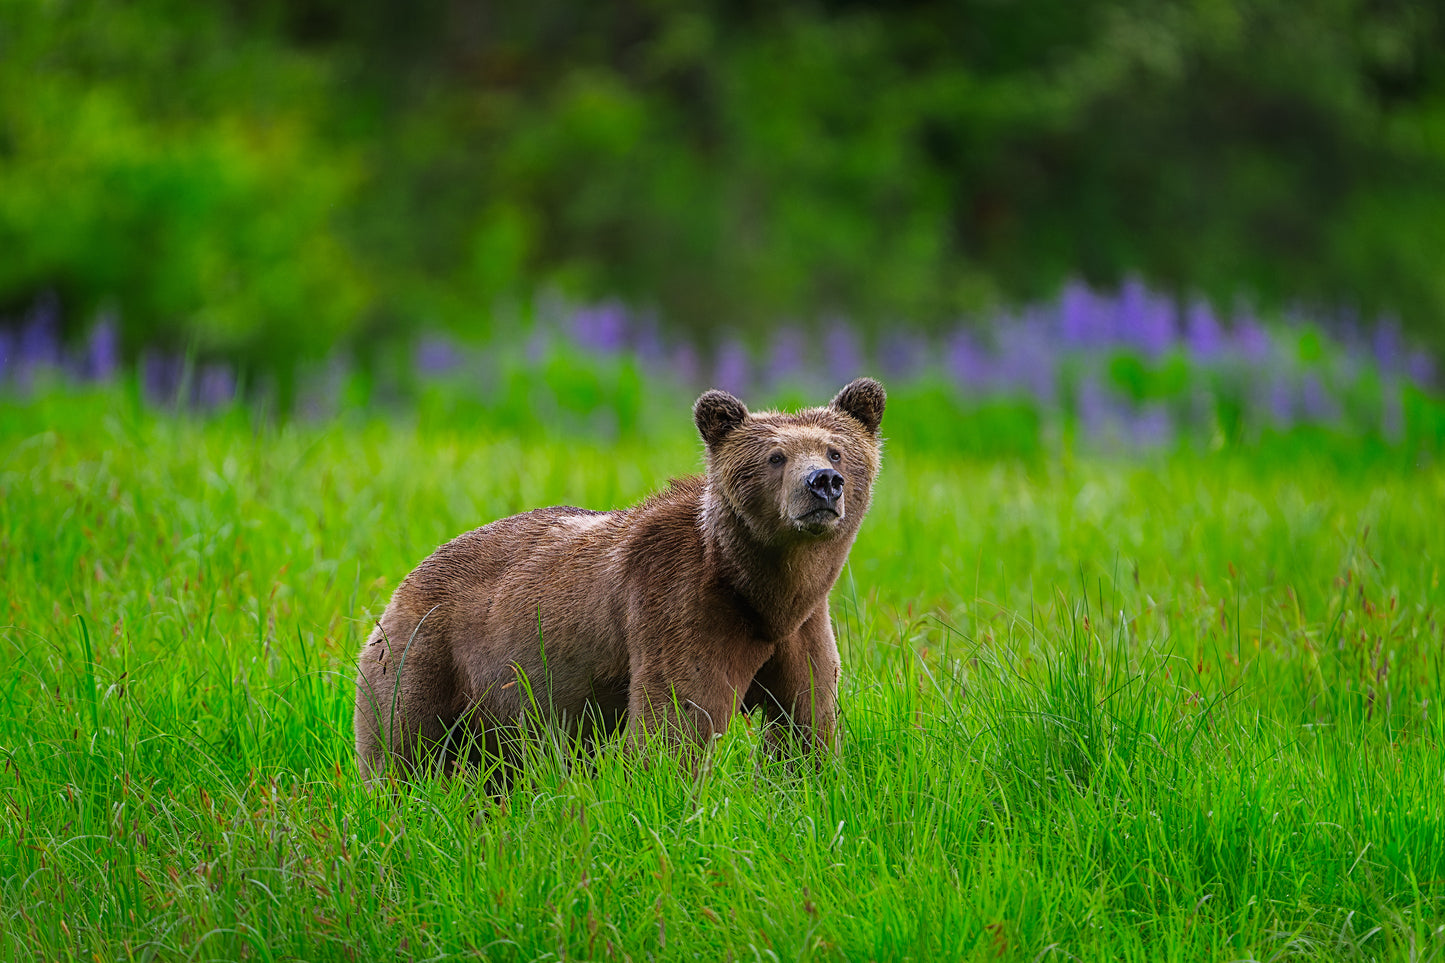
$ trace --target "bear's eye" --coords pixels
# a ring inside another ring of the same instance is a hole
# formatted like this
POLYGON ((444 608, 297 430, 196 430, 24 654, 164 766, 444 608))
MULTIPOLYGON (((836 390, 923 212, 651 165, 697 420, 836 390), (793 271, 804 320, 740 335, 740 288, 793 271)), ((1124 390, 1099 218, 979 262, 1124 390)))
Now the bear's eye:
POLYGON ((829 449, 828 454, 830 461, 837 463, 841 461, 841 453, 835 449, 829 449))
POLYGON ((771 465, 780 465, 784 463, 786 459, 784 455, 780 452, 775 452, 770 455, 768 460, 771 465))

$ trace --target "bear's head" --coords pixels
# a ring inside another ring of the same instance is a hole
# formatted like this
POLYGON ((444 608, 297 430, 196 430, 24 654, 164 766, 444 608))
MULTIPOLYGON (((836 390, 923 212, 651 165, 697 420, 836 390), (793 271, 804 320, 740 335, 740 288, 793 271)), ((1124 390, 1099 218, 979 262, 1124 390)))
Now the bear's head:
POLYGON ((753 538, 765 544, 854 535, 869 503, 882 452, 879 431, 886 401, 883 385, 870 378, 860 378, 845 386, 828 405, 793 413, 751 412, 734 396, 718 389, 705 392, 694 405, 694 419, 706 446, 708 489, 740 518, 753 538))

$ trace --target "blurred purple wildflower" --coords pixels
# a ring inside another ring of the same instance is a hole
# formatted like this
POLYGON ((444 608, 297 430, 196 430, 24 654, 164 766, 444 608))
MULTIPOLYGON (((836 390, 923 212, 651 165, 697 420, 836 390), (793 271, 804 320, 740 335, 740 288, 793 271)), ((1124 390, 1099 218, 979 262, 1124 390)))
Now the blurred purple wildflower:
POLYGON ((1270 355, 1271 343, 1268 333, 1260 324, 1252 312, 1244 309, 1237 313, 1234 322, 1233 339, 1235 350, 1243 360, 1253 363, 1263 362, 1270 355))
POLYGON ((184 363, 180 357, 172 355, 164 355, 153 349, 147 349, 142 355, 140 361, 141 383, 145 396, 154 403, 167 404, 176 401, 184 376, 184 363))
POLYGON ((194 395, 196 404, 203 409, 214 409, 228 404, 234 400, 236 389, 236 382, 231 367, 223 363, 209 363, 201 367, 198 375, 194 395))
POLYGON ((1111 429, 1117 420, 1117 405, 1106 388, 1095 373, 1090 372, 1081 378, 1076 389, 1075 403, 1078 419, 1086 435, 1097 438, 1105 436, 1111 429))
POLYGON ((1146 449, 1167 447, 1173 442, 1175 435, 1173 419, 1166 406, 1159 404, 1147 405, 1135 415, 1130 424, 1130 440, 1135 446, 1146 449))
POLYGON ((1098 299, 1087 285, 1076 279, 1068 282, 1061 293, 1058 305, 1059 327, 1063 341, 1069 345, 1079 347, 1097 346, 1104 326, 1100 320, 1103 311, 1098 299))
POLYGON ((668 363, 672 373, 679 383, 694 388, 699 382, 701 368, 697 352, 690 344, 682 344, 672 351, 668 363))
POLYGON ((843 383, 862 374, 866 366, 860 338, 854 329, 844 320, 836 318, 826 323, 822 335, 823 358, 825 369, 833 379, 843 383))
POLYGON ((1152 358, 1160 356, 1173 346, 1177 332, 1177 307, 1171 298, 1151 292, 1136 276, 1126 281, 1120 295, 1117 328, 1117 336, 1121 342, 1139 349, 1145 355, 1152 358))
POLYGON ((804 372, 806 343, 804 337, 796 328, 789 326, 780 330, 774 338, 770 347, 766 373, 767 384, 771 387, 799 382, 804 372))
POLYGON ((1139 345, 1148 356, 1156 358, 1168 351, 1174 346, 1178 337, 1178 306, 1172 298, 1164 297, 1151 298, 1149 303, 1150 307, 1139 335, 1139 345))
MULTIPOLYGON (((1222 390, 1246 392, 1248 420, 1285 429, 1297 423, 1366 425, 1377 416, 1380 431, 1397 440, 1405 430, 1402 393, 1410 383, 1432 390, 1438 376, 1436 356, 1409 343, 1398 320, 1390 316, 1366 328, 1349 312, 1314 322, 1296 307, 1285 315, 1286 341, 1275 342, 1276 327, 1266 328, 1245 306, 1236 311, 1227 327, 1206 299, 1196 298, 1183 307, 1131 276, 1112 297, 1098 294, 1078 279, 1066 284, 1054 302, 996 314, 980 329, 959 326, 939 343, 907 329, 883 331, 874 360, 890 380, 905 381, 936 365, 966 394, 1017 393, 1046 409, 1059 407, 1061 372, 1081 372, 1071 401, 1082 434, 1140 448, 1168 445, 1187 424, 1209 429, 1217 420, 1222 390), (1103 352, 1123 346, 1153 360, 1181 345, 1194 372, 1173 407, 1157 404, 1138 408, 1111 388, 1102 371, 1103 352), (1375 383, 1383 383, 1379 410, 1356 411, 1375 383), (1324 338, 1323 353, 1314 352, 1310 324, 1324 338), (1220 357, 1231 360, 1225 372, 1209 370, 1220 357)), ((532 365, 543 363, 552 346, 564 342, 595 355, 630 351, 646 370, 664 370, 691 387, 711 373, 713 384, 741 395, 764 385, 795 384, 824 370, 843 381, 867 370, 871 361, 858 331, 842 318, 827 319, 816 331, 791 326, 775 330, 761 365, 737 339, 723 342, 707 368, 692 345, 665 339, 655 315, 632 313, 618 301, 577 308, 558 296, 542 296, 537 303, 537 320, 528 337, 526 355, 532 365)), ((114 313, 100 315, 83 345, 66 352, 61 341, 61 303, 53 291, 40 295, 21 319, 0 332, 0 375, 26 387, 38 370, 60 366, 77 380, 110 380, 121 365, 119 327, 114 313)), ((140 384, 148 399, 211 408, 232 402, 238 391, 234 370, 223 364, 206 364, 191 373, 183 358, 150 349, 139 360, 140 384)), ((444 375, 467 363, 470 356, 458 343, 433 334, 417 341, 413 361, 420 376, 444 375)), ((302 388, 302 408, 325 375, 319 368, 302 388)), ((337 404, 343 386, 339 376, 328 395, 337 404)))
POLYGON ((946 373, 966 392, 972 394, 981 394, 989 389, 991 382, 991 362, 979 346, 971 331, 960 326, 947 338, 942 349, 946 373))
POLYGON ((1197 299, 1190 303, 1187 314, 1185 342, 1192 360, 1198 362, 1207 362, 1217 358, 1224 348, 1224 338, 1222 329, 1210 304, 1202 299, 1197 299))
POLYGON ((435 377, 448 374, 460 365, 461 359, 454 342, 442 335, 426 335, 419 343, 416 350, 415 361, 417 373, 424 377, 435 377))
POLYGON ((730 340, 722 345, 718 352, 714 372, 714 385, 737 396, 746 393, 750 383, 750 360, 747 352, 742 344, 734 340, 730 340))
POLYGON ((552 340, 546 327, 542 324, 537 324, 532 329, 526 343, 525 356, 528 363, 532 365, 538 365, 547 357, 551 350, 552 340))
POLYGON ((1024 318, 1000 326, 997 333, 998 351, 993 366, 993 386, 996 390, 1023 393, 1046 405, 1052 405, 1057 399, 1058 377, 1055 341, 1049 335, 1047 321, 1037 312, 1029 312, 1024 318))
POLYGON ((885 329, 881 337, 878 358, 880 367, 887 377, 894 380, 905 380, 916 376, 925 365, 928 353, 927 341, 915 332, 904 329, 896 329, 889 331, 885 329))
POLYGON ((57 367, 60 361, 60 302, 54 292, 48 291, 41 294, 33 304, 20 331, 15 361, 16 379, 24 387, 28 387, 36 369, 57 367))
POLYGON ((1130 276, 1121 288, 1116 301, 1117 307, 1115 314, 1116 332, 1120 342, 1131 345, 1138 346, 1149 324, 1148 317, 1150 309, 1148 292, 1141 280, 1135 276, 1130 276))
POLYGON ((645 367, 665 366, 668 353, 660 332, 656 315, 649 313, 636 322, 633 335, 633 352, 645 367))
POLYGON ((617 353, 627 348, 627 312, 620 302, 608 301, 596 306, 576 308, 571 314, 570 335, 576 345, 586 350, 607 353, 617 353))
POLYGON ((1371 345, 1376 361, 1384 372, 1396 372, 1401 370, 1404 357, 1403 339, 1399 322, 1393 317, 1384 317, 1377 323, 1372 334, 1371 345))
POLYGON ((1329 394, 1317 373, 1312 371, 1304 374, 1300 387, 1300 409, 1303 418, 1308 421, 1323 424, 1335 423, 1340 415, 1340 409, 1334 398, 1329 394))
POLYGON ((1427 351, 1416 349, 1409 354, 1405 367, 1408 377, 1418 386, 1422 388, 1428 388, 1433 385, 1436 373, 1436 364, 1434 359, 1427 351))
POLYGON ((1277 373, 1269 373, 1266 378, 1263 388, 1265 406, 1271 421, 1277 428, 1289 428, 1295 421, 1295 396, 1294 387, 1288 377, 1277 373))
POLYGON ((81 368, 81 376, 90 380, 107 381, 111 379, 119 366, 119 339, 115 317, 112 313, 106 312, 101 315, 90 334, 81 368))

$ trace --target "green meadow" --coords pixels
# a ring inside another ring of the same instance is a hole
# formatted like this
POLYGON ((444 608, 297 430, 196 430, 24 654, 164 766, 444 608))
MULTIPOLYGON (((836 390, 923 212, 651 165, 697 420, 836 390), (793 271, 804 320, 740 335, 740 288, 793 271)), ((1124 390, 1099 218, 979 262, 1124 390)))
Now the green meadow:
POLYGON ((474 773, 368 789, 355 772, 351 731, 355 655, 397 581, 443 540, 497 517, 545 504, 621 507, 702 463, 685 396, 651 408, 637 432, 518 431, 435 397, 410 412, 269 423, 241 406, 206 415, 156 410, 126 385, 5 399, 0 418, 0 960, 1400 960, 1445 960, 1445 592, 1445 468, 1429 458, 1315 432, 1134 454, 1090 453, 1061 436, 1020 451, 928 443, 941 417, 924 394, 895 393, 883 429, 891 437, 874 504, 831 602, 844 662, 842 752, 815 765, 770 759, 752 719, 738 719, 699 768, 608 742, 592 755, 540 738, 523 777, 497 798, 474 773))

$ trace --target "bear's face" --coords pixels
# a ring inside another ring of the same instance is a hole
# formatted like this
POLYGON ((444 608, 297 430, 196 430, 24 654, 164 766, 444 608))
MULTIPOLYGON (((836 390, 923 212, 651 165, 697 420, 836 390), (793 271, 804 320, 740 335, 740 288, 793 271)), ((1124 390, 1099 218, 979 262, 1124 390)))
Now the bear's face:
POLYGON ((886 400, 881 384, 869 378, 851 382, 828 406, 787 414, 773 412, 749 413, 739 400, 719 390, 703 394, 695 408, 695 419, 707 447, 709 486, 728 503, 758 541, 769 544, 854 534, 869 503, 872 485, 878 469, 881 445, 878 430, 886 400))

